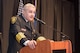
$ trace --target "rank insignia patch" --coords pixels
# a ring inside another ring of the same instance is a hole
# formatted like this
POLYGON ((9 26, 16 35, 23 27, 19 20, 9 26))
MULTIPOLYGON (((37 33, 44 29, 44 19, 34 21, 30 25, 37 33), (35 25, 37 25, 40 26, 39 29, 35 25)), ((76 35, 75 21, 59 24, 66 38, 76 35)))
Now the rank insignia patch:
POLYGON ((14 24, 16 22, 17 18, 18 17, 14 16, 12 17, 11 18, 11 23, 14 24))

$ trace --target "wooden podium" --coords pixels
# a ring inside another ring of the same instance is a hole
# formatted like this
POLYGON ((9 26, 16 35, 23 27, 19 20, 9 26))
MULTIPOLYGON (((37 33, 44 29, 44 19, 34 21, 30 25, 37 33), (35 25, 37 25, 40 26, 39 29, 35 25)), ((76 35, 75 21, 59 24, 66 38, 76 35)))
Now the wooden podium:
POLYGON ((37 44, 36 48, 34 49, 29 48, 28 46, 21 48, 19 52, 22 53, 52 53, 52 51, 56 50, 60 50, 65 49, 66 51, 66 53, 72 53, 72 46, 70 40, 58 41, 46 40, 42 41, 39 41, 37 44))

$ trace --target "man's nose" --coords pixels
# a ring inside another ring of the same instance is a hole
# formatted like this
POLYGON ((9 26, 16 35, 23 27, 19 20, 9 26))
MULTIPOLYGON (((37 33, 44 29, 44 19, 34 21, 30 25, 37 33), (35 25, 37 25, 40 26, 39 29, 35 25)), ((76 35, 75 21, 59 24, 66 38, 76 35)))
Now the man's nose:
POLYGON ((32 14, 33 18, 35 15, 33 12, 32 14))

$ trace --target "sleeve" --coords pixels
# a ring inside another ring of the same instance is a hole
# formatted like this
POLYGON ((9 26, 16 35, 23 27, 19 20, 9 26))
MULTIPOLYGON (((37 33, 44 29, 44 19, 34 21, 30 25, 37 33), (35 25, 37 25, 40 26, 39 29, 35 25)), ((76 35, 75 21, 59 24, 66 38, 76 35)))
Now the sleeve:
POLYGON ((46 40, 46 38, 44 36, 41 36, 41 34, 37 30, 36 28, 38 28, 35 25, 38 25, 32 22, 31 25, 33 30, 32 33, 34 37, 34 40, 36 40, 36 41, 43 41, 43 40, 46 40), (36 28, 35 28, 36 27, 36 28))
MULTIPOLYGON (((14 22, 16 23, 11 22, 11 29, 10 30, 13 36, 17 41, 19 43, 23 46, 23 44, 26 40, 27 42, 27 37, 23 34, 25 33, 21 31, 21 27, 19 26, 21 26, 20 21, 18 18, 19 17, 15 17, 18 19, 14 22)), ((15 20, 15 19, 14 18, 14 20, 15 20)), ((12 20, 11 19, 11 21, 12 21, 12 20)))
POLYGON ((24 43, 27 39, 23 32, 18 32, 16 35, 16 40, 20 43, 24 43))
POLYGON ((36 41, 42 41, 47 39, 43 36, 39 36, 36 41))

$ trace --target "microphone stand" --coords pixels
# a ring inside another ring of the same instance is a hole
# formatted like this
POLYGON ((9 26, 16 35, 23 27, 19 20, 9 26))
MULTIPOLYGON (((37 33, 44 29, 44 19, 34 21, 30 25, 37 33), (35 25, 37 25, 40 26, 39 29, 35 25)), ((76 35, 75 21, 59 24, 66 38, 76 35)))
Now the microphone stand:
POLYGON ((46 25, 46 26, 54 31, 56 31, 56 32, 61 34, 61 40, 71 39, 69 37, 69 36, 60 31, 59 31, 56 29, 50 26, 49 26, 43 21, 37 18, 34 18, 34 19, 44 25, 46 25))
POLYGON ((47 25, 45 26, 53 30, 53 31, 57 31, 56 32, 61 34, 61 40, 65 40, 70 39, 70 37, 62 32, 57 30, 57 29, 54 28, 50 26, 47 25))

